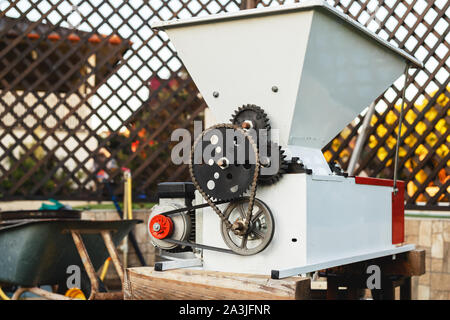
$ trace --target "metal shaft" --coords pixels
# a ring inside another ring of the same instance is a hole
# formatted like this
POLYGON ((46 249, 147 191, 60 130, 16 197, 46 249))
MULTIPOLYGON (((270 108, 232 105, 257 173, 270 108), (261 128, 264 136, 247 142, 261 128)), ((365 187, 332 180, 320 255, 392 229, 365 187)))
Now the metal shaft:
POLYGON ((364 118, 362 126, 360 135, 359 135, 350 159, 349 164, 347 171, 350 176, 354 175, 355 169, 365 142, 370 125, 370 121, 374 112, 375 108, 375 104, 376 103, 372 102, 368 109, 368 110, 364 118))
POLYGON ((404 85, 402 92, 402 100, 399 119, 398 133, 397 138, 395 154, 394 170, 393 189, 394 195, 397 194, 398 188, 397 190, 398 171, 399 149, 401 137, 401 132, 403 117, 403 113, 405 101, 405 93, 407 85, 408 75, 409 65, 407 62, 404 73, 405 78, 404 85))

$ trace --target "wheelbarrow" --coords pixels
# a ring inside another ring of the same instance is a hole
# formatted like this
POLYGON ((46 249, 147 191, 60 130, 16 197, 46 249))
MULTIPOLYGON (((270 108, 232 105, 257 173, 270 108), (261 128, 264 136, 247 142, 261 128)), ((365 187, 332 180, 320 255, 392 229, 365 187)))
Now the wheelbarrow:
POLYGON ((140 220, 91 221, 79 219, 79 213, 70 209, 59 213, 54 211, 46 213, 35 211, 0 212, 0 283, 21 287, 13 294, 13 299, 18 299, 22 293, 28 291, 49 299, 70 299, 64 295, 48 292, 38 287, 42 285, 64 285, 70 275, 68 267, 79 266, 87 276, 89 282, 90 290, 86 295, 91 299, 121 299, 123 292, 100 292, 101 284, 95 271, 99 269, 108 257, 109 255, 123 284, 123 269, 119 260, 116 247, 140 220))

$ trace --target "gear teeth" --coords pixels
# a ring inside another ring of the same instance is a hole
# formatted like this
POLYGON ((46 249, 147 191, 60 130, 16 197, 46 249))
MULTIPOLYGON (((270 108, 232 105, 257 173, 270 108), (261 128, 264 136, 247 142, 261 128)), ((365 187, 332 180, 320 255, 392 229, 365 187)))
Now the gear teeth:
POLYGON ((285 160, 286 156, 285 154, 285 150, 282 149, 281 146, 278 146, 280 158, 280 162, 278 172, 275 174, 271 176, 259 176, 258 183, 260 185, 271 185, 277 183, 281 178, 283 174, 287 172, 288 167, 288 163, 285 160))
POLYGON ((230 120, 231 123, 236 124, 238 118, 240 113, 247 110, 251 110, 261 117, 262 120, 257 119, 263 123, 259 125, 263 127, 261 128, 256 128, 259 129, 270 129, 269 119, 268 119, 267 115, 262 108, 254 104, 244 104, 236 110, 235 111, 230 120))

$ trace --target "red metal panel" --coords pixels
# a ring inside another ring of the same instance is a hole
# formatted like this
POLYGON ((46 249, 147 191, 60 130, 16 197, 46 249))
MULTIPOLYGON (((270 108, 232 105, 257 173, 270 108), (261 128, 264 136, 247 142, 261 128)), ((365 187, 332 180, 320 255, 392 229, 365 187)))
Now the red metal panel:
POLYGON ((404 242, 404 199, 405 183, 402 181, 398 181, 397 188, 398 186, 398 192, 394 196, 394 192, 392 192, 392 244, 398 244, 404 242))
MULTIPOLYGON (((404 181, 397 181, 398 192, 394 196, 394 192, 392 192, 392 244, 398 244, 404 242, 404 195, 405 185, 404 181)), ((365 177, 355 177, 355 182, 358 184, 371 185, 378 186, 393 187, 393 180, 388 179, 384 179, 365 177)))
POLYGON ((385 179, 366 177, 362 177, 356 176, 355 178, 355 182, 358 184, 373 185, 380 186, 384 186, 393 187, 393 180, 389 179, 385 179))

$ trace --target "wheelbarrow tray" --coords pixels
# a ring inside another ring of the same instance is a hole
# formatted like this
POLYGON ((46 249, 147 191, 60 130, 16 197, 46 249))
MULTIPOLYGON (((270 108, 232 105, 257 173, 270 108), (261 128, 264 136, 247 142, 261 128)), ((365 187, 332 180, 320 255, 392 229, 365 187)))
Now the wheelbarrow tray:
POLYGON ((114 245, 117 246, 136 224, 143 222, 139 220, 92 221, 88 220, 65 220, 50 219, 46 220, 23 220, 19 222, 0 225, 0 283, 4 283, 28 287, 58 284, 65 281, 72 274, 67 272, 67 268, 72 265, 79 266, 83 271, 83 264, 77 250, 70 232, 72 230, 79 231, 94 268, 98 270, 109 256, 100 232, 104 230, 110 232, 114 245))

